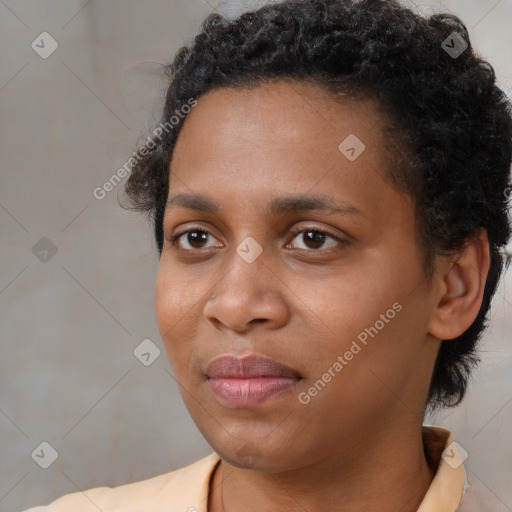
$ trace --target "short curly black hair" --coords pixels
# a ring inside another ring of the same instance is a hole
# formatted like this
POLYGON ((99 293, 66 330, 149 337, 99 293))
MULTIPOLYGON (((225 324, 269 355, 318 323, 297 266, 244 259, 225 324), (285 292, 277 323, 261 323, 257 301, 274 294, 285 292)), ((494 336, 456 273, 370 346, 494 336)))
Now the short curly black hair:
POLYGON ((433 256, 461 250, 466 242, 483 228, 488 232, 491 262, 480 310, 472 325, 456 339, 442 341, 434 367, 426 404, 427 410, 458 405, 464 396, 471 371, 480 360, 476 351, 477 342, 486 326, 486 315, 504 265, 503 249, 510 236, 508 197, 512 148, 512 117, 510 100, 496 84, 494 68, 473 51, 465 24, 457 17, 443 12, 425 17, 392 0, 288 0, 269 4, 233 19, 212 13, 203 20, 201 30, 190 45, 180 48, 172 62, 164 67, 169 82, 160 126, 173 127, 138 154, 124 189, 131 202, 128 208, 145 213, 153 223, 156 242, 161 255, 163 244, 163 214, 168 195, 169 168, 174 148, 186 115, 183 107, 207 92, 220 87, 247 88, 276 80, 294 80, 316 84, 333 93, 342 91, 356 97, 376 97, 386 116, 390 163, 389 176, 396 187, 412 196, 414 203, 426 275, 431 275, 433 256))

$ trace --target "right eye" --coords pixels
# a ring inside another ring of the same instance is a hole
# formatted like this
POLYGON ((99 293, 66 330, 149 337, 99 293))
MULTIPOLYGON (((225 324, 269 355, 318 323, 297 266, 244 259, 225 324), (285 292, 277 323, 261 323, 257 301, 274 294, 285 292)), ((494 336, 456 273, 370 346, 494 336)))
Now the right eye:
POLYGON ((186 251, 194 251, 194 249, 201 249, 206 247, 197 247, 197 244, 201 244, 207 241, 208 237, 211 233, 206 230, 197 228, 193 228, 182 232, 172 237, 171 242, 173 246, 179 250, 186 251), (189 247, 182 247, 180 240, 183 236, 184 238, 189 247))

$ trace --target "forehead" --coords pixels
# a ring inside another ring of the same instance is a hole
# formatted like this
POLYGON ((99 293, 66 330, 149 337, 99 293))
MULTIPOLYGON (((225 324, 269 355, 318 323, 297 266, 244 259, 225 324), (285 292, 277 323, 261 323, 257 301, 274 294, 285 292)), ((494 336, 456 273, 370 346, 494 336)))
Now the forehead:
POLYGON ((259 195, 263 199, 282 191, 304 194, 313 189, 322 194, 340 191, 350 197, 363 190, 368 200, 377 200, 377 185, 384 185, 383 176, 387 170, 386 143, 380 127, 383 121, 377 103, 370 99, 355 100, 347 96, 335 97, 315 84, 290 81, 280 81, 243 89, 225 88, 213 90, 202 96, 185 121, 175 146, 170 171, 170 190, 185 192, 222 190, 228 193, 259 195), (355 151, 347 153, 352 145, 355 151))
MULTIPOLYGON (((200 97, 197 104, 188 115, 180 132, 174 156, 179 152, 178 146, 189 143, 194 139, 202 138, 202 147, 212 149, 212 143, 216 146, 224 142, 235 146, 251 140, 268 142, 266 147, 284 148, 286 144, 298 141, 317 147, 321 138, 328 144, 354 132, 358 132, 360 138, 369 139, 369 132, 372 132, 373 145, 378 142, 383 143, 381 131, 375 128, 384 122, 379 103, 373 98, 356 99, 349 94, 343 93, 334 94, 313 83, 285 80, 269 82, 248 88, 237 88, 225 87, 213 90, 200 97)), ((300 151, 300 147, 296 147, 294 151, 300 151)))

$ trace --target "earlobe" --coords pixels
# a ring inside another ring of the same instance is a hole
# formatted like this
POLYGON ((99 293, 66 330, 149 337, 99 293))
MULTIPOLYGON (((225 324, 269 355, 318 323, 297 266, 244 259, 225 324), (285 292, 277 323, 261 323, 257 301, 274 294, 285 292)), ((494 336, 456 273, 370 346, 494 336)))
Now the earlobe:
POLYGON ((489 244, 486 230, 481 230, 478 235, 468 240, 464 249, 443 263, 448 267, 437 278, 441 280, 437 297, 435 297, 435 307, 429 325, 429 334, 441 340, 453 339, 459 336, 470 327, 477 315, 481 305, 487 276, 490 264, 489 244))

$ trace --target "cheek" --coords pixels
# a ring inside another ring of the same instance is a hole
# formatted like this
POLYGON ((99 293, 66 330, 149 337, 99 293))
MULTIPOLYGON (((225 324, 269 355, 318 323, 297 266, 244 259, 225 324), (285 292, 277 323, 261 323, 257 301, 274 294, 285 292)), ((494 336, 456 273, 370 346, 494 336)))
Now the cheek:
POLYGON ((379 315, 392 306, 394 293, 390 288, 389 283, 384 283, 382 277, 387 274, 379 271, 380 282, 369 267, 352 268, 341 269, 338 275, 321 281, 317 279, 306 282, 302 279, 300 290, 296 295, 300 298, 300 303, 304 305, 303 309, 306 314, 309 309, 313 314, 314 322, 323 332, 325 337, 330 338, 334 336, 338 339, 340 349, 363 329, 372 325, 379 319, 379 315))
POLYGON ((390 293, 375 297, 358 311, 353 310, 351 318, 347 320, 347 325, 343 325, 343 318, 339 318, 333 329, 344 334, 332 352, 330 365, 324 365, 323 372, 334 364, 338 355, 344 360, 333 370, 336 375, 329 393, 334 401, 349 407, 353 406, 369 414, 396 402, 396 397, 402 396, 419 371, 427 319, 421 305, 425 298, 421 293, 410 294, 406 299, 396 300, 400 294, 390 293), (350 323, 349 332, 347 327, 350 323))
MULTIPOLYGON (((207 290, 204 286, 200 277, 192 275, 180 269, 177 265, 170 264, 163 255, 158 268, 155 283, 155 291, 154 296, 155 310, 159 326, 168 327, 173 326, 180 320, 186 323, 188 317, 197 313, 194 306, 199 305, 206 296, 207 290)), ((179 324, 175 326, 179 330, 179 324)))
POLYGON ((190 346, 190 341, 194 337, 197 321, 198 308, 202 306, 201 294, 195 291, 183 274, 176 273, 176 269, 161 263, 158 270, 155 282, 154 304, 156 318, 161 337, 172 364, 176 358, 182 354, 185 347, 190 346))
POLYGON ((406 388, 407 381, 414 370, 418 346, 409 345, 405 350, 401 342, 406 335, 407 321, 400 317, 402 310, 386 323, 382 324, 380 318, 368 313, 349 319, 350 327, 340 318, 333 328, 335 332, 341 333, 339 337, 331 336, 329 346, 316 347, 308 357, 313 366, 304 388, 300 404, 308 402, 301 411, 309 415, 309 423, 319 418, 319 428, 337 428, 357 429, 378 417, 388 414, 406 388))
POLYGON ((344 365, 343 374, 350 374, 362 383, 367 382, 367 373, 370 366, 378 368, 384 367, 388 376, 401 360, 412 358, 420 340, 417 335, 411 339, 411 327, 418 321, 418 329, 414 330, 419 334, 421 330, 422 319, 415 313, 422 311, 410 290, 417 279, 413 272, 399 271, 395 265, 385 269, 384 258, 378 258, 379 265, 362 265, 340 273, 336 280, 326 281, 320 286, 310 282, 309 293, 303 293, 305 306, 314 313, 310 326, 315 325, 320 337, 308 357, 314 368, 313 372, 318 378, 334 364, 338 356, 342 356, 348 362, 344 365), (416 302, 416 306, 410 306, 411 301, 416 302))
POLYGON ((175 324, 181 312, 175 307, 180 305, 180 301, 176 300, 179 294, 179 288, 169 274, 162 270, 160 265, 155 282, 155 292, 154 296, 155 310, 158 325, 163 339, 165 339, 171 326, 175 324))

